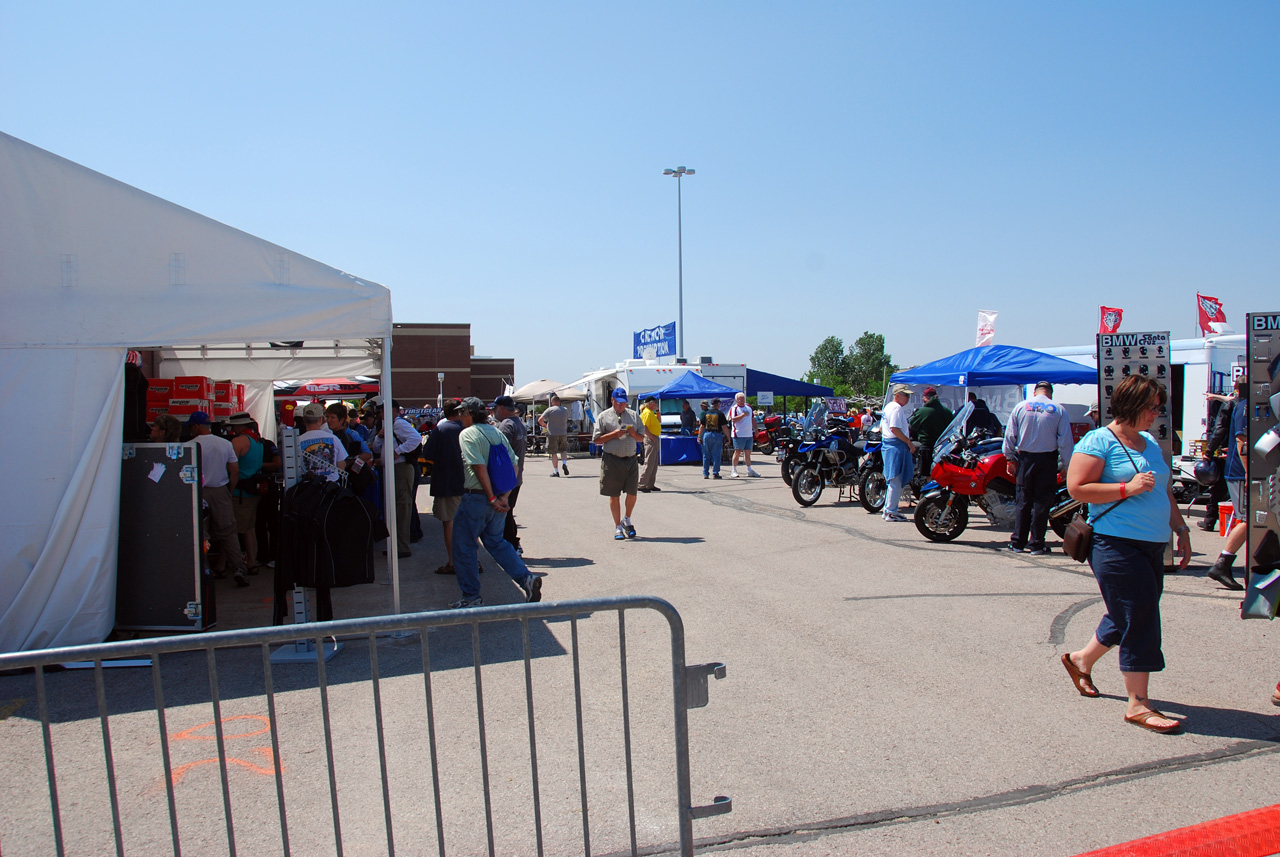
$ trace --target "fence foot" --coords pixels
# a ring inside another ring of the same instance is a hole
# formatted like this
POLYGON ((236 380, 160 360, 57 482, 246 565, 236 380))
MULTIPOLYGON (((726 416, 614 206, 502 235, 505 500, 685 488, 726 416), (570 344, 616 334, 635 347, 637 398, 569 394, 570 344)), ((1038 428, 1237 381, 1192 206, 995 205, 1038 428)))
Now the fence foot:
POLYGON ((713 800, 713 804, 696 807, 689 808, 690 817, 695 820, 730 813, 732 810, 732 798, 727 796, 716 796, 713 800))
MULTIPOLYGON (((316 658, 316 651, 314 641, 299 641, 293 644, 281 646, 272 652, 270 660, 273 664, 294 663, 314 663, 316 658)), ((323 642, 323 658, 326 663, 345 647, 342 642, 335 640, 323 642)))

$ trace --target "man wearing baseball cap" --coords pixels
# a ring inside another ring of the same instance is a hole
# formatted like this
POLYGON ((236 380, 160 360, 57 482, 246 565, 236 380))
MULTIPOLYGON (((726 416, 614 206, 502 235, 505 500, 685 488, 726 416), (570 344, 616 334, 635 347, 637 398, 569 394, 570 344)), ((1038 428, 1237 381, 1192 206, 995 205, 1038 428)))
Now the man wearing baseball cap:
POLYGON ((636 442, 642 440, 640 420, 636 412, 627 408, 628 398, 624 388, 615 388, 611 395, 612 407, 601 414, 596 421, 592 442, 602 448, 600 494, 609 498, 610 509, 615 525, 615 541, 636 537, 636 531, 630 518, 636 501, 639 479, 639 470, 636 458, 636 442), (620 496, 626 493, 625 514, 620 503, 620 496))
POLYGON ((883 510, 883 519, 890 522, 904 522, 908 520, 899 510, 900 499, 904 488, 914 473, 913 456, 916 446, 910 438, 908 421, 903 409, 910 399, 912 388, 903 384, 893 386, 893 401, 884 408, 881 424, 883 473, 887 486, 886 498, 883 510))
POLYGON ((210 543, 219 547, 222 555, 222 569, 215 569, 215 577, 224 577, 229 569, 237 586, 249 587, 247 571, 236 532, 236 522, 231 493, 239 479, 238 457, 231 442, 223 438, 212 435, 209 415, 202 411, 194 411, 188 418, 187 423, 201 449, 202 496, 209 508, 211 528, 210 543))

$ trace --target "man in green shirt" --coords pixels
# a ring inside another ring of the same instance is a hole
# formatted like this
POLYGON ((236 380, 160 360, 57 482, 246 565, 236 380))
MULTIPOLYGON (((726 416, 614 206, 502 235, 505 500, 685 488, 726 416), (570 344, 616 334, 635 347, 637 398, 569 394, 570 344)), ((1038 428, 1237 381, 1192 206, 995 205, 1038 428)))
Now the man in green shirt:
POLYGON ((636 458, 636 442, 642 439, 641 427, 637 412, 627 409, 628 397, 625 389, 615 388, 611 395, 612 407, 603 411, 597 419, 592 442, 602 448, 600 494, 609 498, 610 509, 615 525, 615 540, 637 537, 630 517, 636 501, 639 479, 639 470, 636 458), (619 496, 626 493, 624 515, 619 496))
POLYGON ((504 526, 508 509, 508 492, 495 493, 488 469, 490 447, 500 444, 505 447, 510 461, 514 464, 516 457, 504 435, 488 422, 487 410, 481 399, 469 397, 461 401, 460 419, 464 427, 459 437, 464 469, 464 492, 454 520, 453 561, 462 598, 449 606, 454 609, 482 606, 480 588, 477 540, 481 542, 496 562, 523 590, 526 603, 541 600, 541 578, 530 573, 515 549, 504 537, 504 526))

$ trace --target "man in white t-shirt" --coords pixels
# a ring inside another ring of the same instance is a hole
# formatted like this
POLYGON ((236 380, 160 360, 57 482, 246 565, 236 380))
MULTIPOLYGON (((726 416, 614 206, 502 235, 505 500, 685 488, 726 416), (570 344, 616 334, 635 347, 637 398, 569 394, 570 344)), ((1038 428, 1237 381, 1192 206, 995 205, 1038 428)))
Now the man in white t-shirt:
POLYGON ((219 547, 223 558, 221 569, 215 568, 215 577, 222 578, 229 569, 238 587, 249 587, 246 567, 237 534, 232 493, 239 479, 238 457, 232 443, 224 438, 212 435, 209 414, 197 410, 189 416, 187 422, 201 451, 200 466, 202 481, 202 496, 210 511, 210 543, 219 547))
POLYGON ((340 472, 346 467, 346 449, 328 427, 323 404, 313 402, 302 408, 302 417, 305 430, 298 438, 301 464, 304 471, 324 478, 329 481, 338 481, 340 472))
POLYGON ((745 393, 736 393, 734 404, 730 408, 727 415, 730 424, 733 448, 730 477, 735 478, 741 477, 736 467, 740 456, 744 456, 748 477, 757 477, 761 475, 751 467, 751 453, 754 440, 754 425, 753 410, 747 405, 745 393))
POLYGON ((914 455, 916 444, 910 439, 908 419, 903 407, 909 402, 912 391, 909 386, 900 384, 893 387, 893 401, 884 408, 880 426, 883 441, 881 449, 887 491, 883 514, 884 520, 891 522, 904 522, 908 520, 899 510, 900 497, 906 484, 914 473, 914 455))

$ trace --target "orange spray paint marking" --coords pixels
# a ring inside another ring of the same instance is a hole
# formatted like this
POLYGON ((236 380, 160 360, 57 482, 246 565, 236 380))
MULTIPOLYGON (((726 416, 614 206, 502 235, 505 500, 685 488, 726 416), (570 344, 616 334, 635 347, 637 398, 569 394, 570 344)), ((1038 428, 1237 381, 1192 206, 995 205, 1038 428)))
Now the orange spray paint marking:
MULTIPOLYGON (((227 757, 226 762, 230 765, 236 765, 259 775, 270 776, 283 769, 270 747, 252 748, 252 752, 265 759, 265 765, 258 764, 238 758, 227 757)), ((262 727, 255 730, 233 734, 224 734, 224 740, 252 737, 270 732, 270 721, 265 717, 258 715, 238 715, 221 719, 224 725, 234 721, 259 721, 262 727)), ((169 736, 174 741, 184 740, 207 741, 216 740, 216 734, 195 734, 215 726, 217 721, 209 721, 169 736)), ((171 782, 175 787, 191 769, 199 766, 218 763, 219 759, 216 757, 189 762, 172 770, 171 782)))

